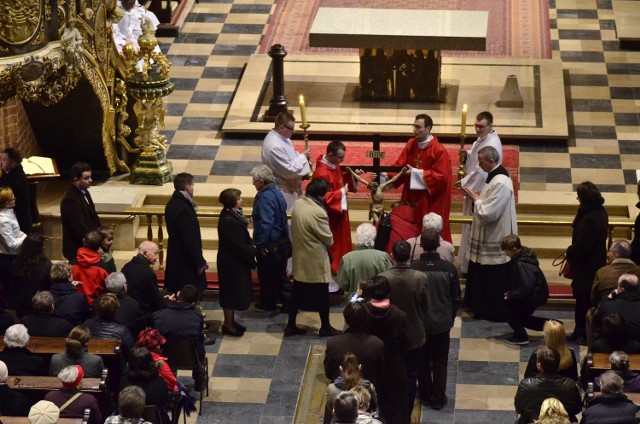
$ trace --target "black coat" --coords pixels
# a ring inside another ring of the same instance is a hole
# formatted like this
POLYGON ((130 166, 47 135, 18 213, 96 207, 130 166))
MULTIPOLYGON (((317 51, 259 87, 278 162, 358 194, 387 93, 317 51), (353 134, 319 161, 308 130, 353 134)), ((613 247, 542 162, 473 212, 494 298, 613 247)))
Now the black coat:
POLYGON ((380 409, 388 423, 409 424, 409 418, 407 413, 408 381, 405 363, 405 356, 408 344, 408 321, 405 313, 394 305, 387 308, 378 308, 366 303, 367 319, 364 330, 368 333, 378 337, 384 342, 385 371, 377 386, 380 409))
POLYGON ((557 375, 536 374, 535 376, 523 379, 520 383, 517 390, 515 398, 515 405, 516 413, 520 414, 519 424, 527 424, 538 418, 541 406, 544 400, 550 397, 557 398, 563 405, 569 416, 571 422, 576 422, 575 416, 582 410, 582 402, 579 390, 575 380, 557 375))
POLYGON ((602 328, 602 322, 604 317, 611 313, 617 313, 623 316, 627 321, 630 337, 636 340, 640 340, 640 292, 631 292, 623 291, 613 299, 606 300, 600 304, 593 319, 593 325, 597 328, 602 328))
POLYGON ((52 265, 51 260, 47 260, 40 262, 34 267, 30 271, 29 275, 23 276, 19 276, 15 275, 16 271, 16 263, 14 260, 13 269, 13 280, 16 293, 16 313, 20 317, 33 313, 32 304, 32 299, 36 292, 46 290, 50 290, 51 286, 50 270, 52 265))
POLYGON ((67 337, 73 327, 69 321, 51 314, 33 314, 22 317, 22 320, 27 329, 30 336, 55 337, 67 337))
POLYGON ((590 292, 597 270, 606 265, 608 226, 608 213, 601 204, 587 204, 580 206, 573 222, 572 244, 567 249, 566 254, 573 271, 573 279, 571 286, 576 291, 586 291, 590 292))
POLYGON ((547 303, 549 292, 548 285, 545 277, 539 266, 539 262, 534 252, 524 245, 518 255, 513 257, 509 263, 510 281, 510 289, 508 292, 508 297, 510 301, 521 301, 531 306, 536 307, 547 303))
POLYGON ((355 355, 362 366, 362 371, 364 378, 370 381, 376 386, 382 377, 385 369, 384 346, 382 340, 375 336, 351 329, 347 329, 343 334, 330 338, 327 342, 324 360, 324 365, 325 375, 330 381, 334 381, 340 374, 339 366, 342 365, 345 355, 350 352, 355 355))
POLYGON ((2 361, 6 364, 9 374, 13 376, 42 376, 47 375, 47 369, 44 361, 41 357, 34 354, 26 348, 13 348, 5 347, 0 353, 0 361, 2 361))
POLYGON ((88 191, 86 195, 88 203, 80 190, 71 184, 65 193, 61 201, 60 208, 62 226, 63 250, 64 257, 75 263, 78 248, 83 246, 83 238, 89 232, 95 230, 101 225, 100 220, 96 212, 94 204, 88 191))
POLYGON ((165 290, 176 294, 184 285, 192 284, 202 292, 206 286, 206 277, 204 272, 198 276, 198 271, 207 264, 202 253, 202 243, 199 223, 194 206, 180 191, 175 190, 165 208, 165 219, 168 236, 167 247, 167 254, 165 278, 165 290))
POLYGON ((17 391, 12 390, 7 384, 0 384, 0 413, 4 416, 21 416, 25 417, 29 414, 30 406, 27 400, 23 394, 17 391))
POLYGON ((195 310, 194 305, 179 301, 174 302, 167 302, 167 307, 153 313, 152 320, 152 326, 156 329, 167 339, 191 339, 195 341, 197 350, 200 357, 204 357, 205 352, 203 331, 204 327, 204 320, 201 313, 195 310))
POLYGON ((623 394, 603 394, 590 401, 588 406, 583 413, 582 417, 581 424, 636 424, 635 415, 640 408, 636 405, 623 394))
POLYGON ((139 312, 141 319, 149 319, 152 312, 166 307, 166 302, 159 290, 157 283, 157 277, 146 258, 143 255, 139 254, 133 257, 131 261, 124 265, 121 271, 125 276, 127 283, 127 294, 138 302, 139 306, 139 312))
MULTIPOLYGON (((634 232, 633 230, 634 237, 631 243, 631 247, 632 251, 631 258, 636 264, 636 265, 640 265, 640 212, 636 217, 634 224, 634 232)), ((640 208, 640 202, 636 203, 636 208, 640 208)))
POLYGON ((76 290, 75 286, 67 280, 52 281, 51 291, 55 302, 55 309, 54 314, 69 321, 74 326, 79 325, 85 320, 90 317, 90 311, 85 296, 76 290))
POLYGON ((32 223, 31 204, 29 184, 25 173, 24 172, 22 165, 18 165, 13 170, 0 176, 0 187, 10 187, 12 190, 16 199, 16 206, 13 208, 20 227, 21 231, 27 234, 32 233, 32 223))
POLYGON ((217 267, 220 284, 220 306, 224 309, 245 310, 250 306, 252 299, 252 280, 251 271, 256 253, 256 249, 247 229, 249 223, 225 208, 221 213, 217 228, 219 243, 217 259, 217 267))

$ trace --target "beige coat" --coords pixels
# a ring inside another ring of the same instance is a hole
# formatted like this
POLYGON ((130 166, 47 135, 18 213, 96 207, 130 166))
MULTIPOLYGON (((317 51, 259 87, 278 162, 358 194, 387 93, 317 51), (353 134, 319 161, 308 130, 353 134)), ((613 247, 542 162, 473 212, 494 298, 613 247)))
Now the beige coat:
POLYGON ((293 273, 295 280, 308 283, 329 283, 331 279, 331 269, 327 250, 333 243, 333 237, 329 227, 328 215, 324 209, 308 198, 304 197, 296 202, 292 213, 291 228, 293 251, 293 273))

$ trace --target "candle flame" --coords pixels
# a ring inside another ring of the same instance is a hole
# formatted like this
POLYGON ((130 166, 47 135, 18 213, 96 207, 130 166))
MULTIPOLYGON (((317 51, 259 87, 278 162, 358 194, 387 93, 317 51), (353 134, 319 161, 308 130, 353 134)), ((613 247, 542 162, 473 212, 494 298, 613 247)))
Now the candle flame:
POLYGON ((464 103, 463 108, 462 110, 466 112, 467 110, 467 104, 465 104, 464 103))
POLYGON ((304 99, 303 95, 300 95, 299 97, 299 101, 302 102, 304 101, 304 99))

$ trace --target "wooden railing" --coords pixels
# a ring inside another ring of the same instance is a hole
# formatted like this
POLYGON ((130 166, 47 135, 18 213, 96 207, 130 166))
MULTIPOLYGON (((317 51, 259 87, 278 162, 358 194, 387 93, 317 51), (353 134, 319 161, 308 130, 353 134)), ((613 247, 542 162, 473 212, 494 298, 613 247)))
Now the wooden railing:
MULTIPOLYGON (((159 248, 159 269, 164 270, 164 231, 163 227, 164 217, 164 207, 143 207, 141 208, 127 208, 121 213, 101 213, 101 215, 124 215, 145 217, 147 229, 147 239, 157 243, 159 248), (157 239, 154 239, 154 217, 156 220, 155 224, 157 228, 157 239)), ((571 227, 573 223, 573 218, 546 217, 542 216, 538 217, 523 217, 517 219, 518 226, 539 226, 562 227, 571 227)), ((617 219, 609 221, 608 228, 608 247, 613 243, 613 233, 616 228, 624 228, 631 229, 634 225, 634 220, 628 219, 617 219)), ((207 210, 199 209, 196 214, 200 218, 219 218, 222 209, 213 209, 207 210)), ((471 224, 473 217, 458 214, 450 215, 450 223, 461 224, 471 224)), ((251 218, 251 210, 244 210, 245 217, 251 218)))

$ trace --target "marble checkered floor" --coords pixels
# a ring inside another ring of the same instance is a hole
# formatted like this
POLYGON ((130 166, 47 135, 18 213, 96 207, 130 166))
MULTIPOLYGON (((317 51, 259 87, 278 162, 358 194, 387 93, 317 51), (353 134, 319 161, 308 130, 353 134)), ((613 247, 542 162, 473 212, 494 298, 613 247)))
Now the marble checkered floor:
MULTIPOLYGON (((589 179, 599 185, 603 192, 636 193, 636 169, 640 169, 640 52, 621 51, 617 42, 610 0, 550 0, 550 10, 553 57, 562 59, 570 136, 567 143, 520 140, 520 191, 571 192, 576 183, 589 179)), ((261 138, 255 135, 227 137, 220 130, 249 56, 255 52, 274 7, 274 0, 202 0, 193 7, 178 38, 160 38, 161 46, 173 64, 171 74, 177 90, 168 97, 165 134, 170 142, 168 154, 176 172, 187 171, 195 175, 198 182, 250 185, 249 170, 259 162, 261 138)), ((286 316, 253 311, 238 314, 250 329, 241 340, 220 336, 218 343, 207 348, 212 371, 211 390, 201 417, 191 416, 188 420, 210 423, 291 423, 310 345, 325 342, 312 335, 283 339, 281 335, 286 316)), ((450 357, 448 390, 451 401, 443 411, 423 410, 421 423, 513 423, 513 396, 525 363, 538 341, 522 348, 507 346, 500 339, 509 333, 506 324, 478 321, 462 316, 457 320, 450 357)), ((573 325, 570 311, 545 311, 545 315, 564 320, 570 332, 573 325)), ((210 318, 220 320, 221 312, 214 298, 206 303, 210 318)), ((304 319, 308 324, 318 326, 316 314, 307 314, 304 319)), ((334 323, 340 323, 339 307, 335 307, 331 317, 334 323)), ((500 132, 499 115, 495 127, 500 132)))

